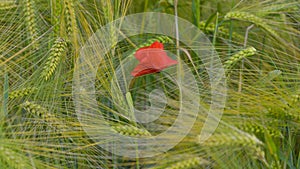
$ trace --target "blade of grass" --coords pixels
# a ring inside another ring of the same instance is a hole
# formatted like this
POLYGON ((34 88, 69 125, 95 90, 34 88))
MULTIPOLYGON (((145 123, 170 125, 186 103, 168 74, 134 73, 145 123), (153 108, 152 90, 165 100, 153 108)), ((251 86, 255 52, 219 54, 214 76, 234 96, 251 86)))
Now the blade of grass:
POLYGON ((8 105, 7 107, 8 103, 9 95, 8 89, 9 90, 8 74, 5 67, 4 69, 5 72, 4 75, 3 92, 3 97, 2 112, 0 114, 0 139, 2 136, 3 131, 2 128, 3 122, 8 113, 8 105))
POLYGON ((217 11, 215 15, 216 19, 215 24, 215 28, 213 38, 213 46, 216 46, 216 41, 218 30, 218 18, 219 20, 218 16, 219 18, 219 14, 217 11))
POLYGON ((216 12, 211 15, 210 16, 205 23, 204 30, 205 30, 208 25, 216 18, 217 14, 217 12, 216 12))
POLYGON ((300 153, 299 151, 298 155, 297 159, 298 157, 296 167, 299 168, 300 168, 300 153))
POLYGON ((9 91, 8 75, 7 71, 5 70, 4 78, 3 93, 3 113, 4 117, 6 117, 8 113, 7 105, 8 103, 9 94, 8 89, 9 91))
POLYGON ((199 27, 201 14, 200 4, 201 6, 200 1, 201 0, 193 0, 192 3, 192 8, 193 14, 194 24, 198 27, 199 27))

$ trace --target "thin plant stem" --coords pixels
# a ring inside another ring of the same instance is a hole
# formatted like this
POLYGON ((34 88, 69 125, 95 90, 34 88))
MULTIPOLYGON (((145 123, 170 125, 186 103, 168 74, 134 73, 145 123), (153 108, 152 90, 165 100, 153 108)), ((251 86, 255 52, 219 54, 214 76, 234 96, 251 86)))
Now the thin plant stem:
MULTIPOLYGON (((242 90, 243 76, 242 78, 244 66, 244 57, 242 60, 241 67, 239 75, 238 91, 239 94, 241 94, 242 90)), ((247 45, 249 31, 254 27, 254 24, 250 25, 249 27, 247 27, 245 35, 244 44, 243 43, 244 47, 244 49, 247 45)), ((240 107, 241 98, 239 96, 237 104, 237 108, 239 109, 240 107)))
MULTIPOLYGON (((175 26, 176 42, 176 48, 177 56, 177 60, 180 61, 180 51, 179 47, 180 45, 179 41, 180 42, 178 22, 178 0, 174 0, 174 4, 175 20, 175 26)), ((177 80, 180 81, 181 81, 181 77, 180 75, 182 71, 182 66, 180 62, 179 61, 177 72, 178 70, 177 75, 177 80)))
POLYGON ((177 55, 179 57, 180 52, 179 49, 179 35, 178 20, 178 6, 177 8, 178 4, 178 0, 174 0, 174 4, 175 18, 175 26, 176 40, 177 55))

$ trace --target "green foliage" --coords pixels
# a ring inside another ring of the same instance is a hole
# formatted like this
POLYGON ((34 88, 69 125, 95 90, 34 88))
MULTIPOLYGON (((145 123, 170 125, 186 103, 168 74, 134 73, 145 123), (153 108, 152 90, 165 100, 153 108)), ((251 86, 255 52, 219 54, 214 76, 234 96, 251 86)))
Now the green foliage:
POLYGON ((0 160, 2 165, 0 166, 6 166, 6 168, 10 168, 21 169, 30 167, 30 163, 27 162, 29 162, 27 157, 22 154, 19 153, 21 152, 16 152, 8 148, 7 148, 0 146, 0 160))

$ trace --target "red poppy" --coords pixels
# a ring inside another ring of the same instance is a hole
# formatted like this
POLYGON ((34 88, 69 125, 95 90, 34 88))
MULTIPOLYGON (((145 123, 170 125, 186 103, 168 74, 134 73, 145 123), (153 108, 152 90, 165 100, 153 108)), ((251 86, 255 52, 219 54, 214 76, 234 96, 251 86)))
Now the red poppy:
POLYGON ((131 71, 132 76, 136 77, 148 74, 159 72, 164 69, 170 66, 174 65, 178 63, 176 60, 172 60, 163 49, 164 49, 164 47, 162 43, 156 41, 149 46, 138 49, 134 54, 139 63, 132 72, 131 71))

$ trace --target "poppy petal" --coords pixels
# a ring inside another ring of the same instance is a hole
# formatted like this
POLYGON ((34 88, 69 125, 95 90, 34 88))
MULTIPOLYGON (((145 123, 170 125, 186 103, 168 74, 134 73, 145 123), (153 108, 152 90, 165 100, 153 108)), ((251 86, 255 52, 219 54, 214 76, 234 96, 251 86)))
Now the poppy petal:
POLYGON ((144 47, 140 48, 136 51, 135 56, 139 61, 143 58, 143 55, 137 54, 140 53, 142 51, 149 49, 162 49, 163 51, 164 47, 163 44, 157 41, 156 41, 149 46, 144 47))
POLYGON ((134 55, 135 56, 137 60, 141 61, 145 56, 140 53, 144 53, 142 52, 150 48, 149 47, 149 46, 146 47, 143 47, 137 50, 134 55))
POLYGON ((158 69, 161 70, 172 65, 177 64, 177 61, 170 58, 165 51, 158 49, 147 49, 142 51, 141 51, 136 55, 140 55, 140 64, 141 64, 148 68, 158 69))
POLYGON ((148 47, 140 48, 140 49, 136 51, 135 56, 140 63, 136 66, 136 68, 130 73, 135 77, 152 73, 159 72, 164 69, 170 66, 174 65, 178 63, 176 60, 172 60, 163 49, 163 44, 156 41, 148 47))
POLYGON ((142 65, 138 65, 131 73, 132 76, 136 77, 148 74, 159 72, 159 70, 155 69, 147 68, 142 65))
POLYGON ((163 44, 157 41, 156 41, 150 45, 150 48, 153 48, 164 49, 164 48, 163 44))

